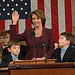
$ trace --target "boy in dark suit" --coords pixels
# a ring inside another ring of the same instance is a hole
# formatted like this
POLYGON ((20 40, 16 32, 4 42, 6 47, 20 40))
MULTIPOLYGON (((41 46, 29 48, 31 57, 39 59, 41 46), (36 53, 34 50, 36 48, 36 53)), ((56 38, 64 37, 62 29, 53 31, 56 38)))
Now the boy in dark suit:
POLYGON ((51 58, 53 59, 57 59, 56 63, 57 62, 74 62, 75 60, 75 48, 72 47, 73 43, 73 39, 72 41, 73 35, 72 34, 67 32, 64 32, 60 34, 59 43, 60 48, 57 48, 54 52, 51 58))
MULTIPOLYGON (((8 51, 8 46, 7 45, 10 40, 10 30, 2 30, 0 33, 0 44, 1 42, 0 51, 0 60, 3 56, 8 55, 11 53, 8 51)), ((21 49, 20 54, 25 58, 27 50, 27 46, 23 45, 21 45, 20 48, 21 49)))
MULTIPOLYGON (((1 46, 0 46, 0 60, 2 59, 2 56, 10 54, 7 47, 7 43, 10 41, 10 33, 9 33, 10 31, 9 30, 3 30, 0 32, 0 43, 1 43, 1 46)), ((1 61, 0 62, 1 62, 1 61)))
POLYGON ((11 53, 8 55, 6 55, 2 57, 1 67, 8 67, 9 64, 13 62, 11 61, 20 60, 24 60, 25 58, 24 57, 20 55, 20 43, 17 41, 11 40, 10 42, 9 40, 7 47, 8 45, 8 51, 11 53))

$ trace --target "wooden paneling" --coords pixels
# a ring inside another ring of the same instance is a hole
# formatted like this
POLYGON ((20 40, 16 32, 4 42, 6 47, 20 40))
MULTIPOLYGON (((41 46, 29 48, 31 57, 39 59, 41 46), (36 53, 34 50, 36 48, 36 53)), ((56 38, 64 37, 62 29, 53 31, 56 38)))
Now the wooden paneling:
POLYGON ((72 8, 72 24, 74 28, 75 25, 75 0, 71 0, 72 8))

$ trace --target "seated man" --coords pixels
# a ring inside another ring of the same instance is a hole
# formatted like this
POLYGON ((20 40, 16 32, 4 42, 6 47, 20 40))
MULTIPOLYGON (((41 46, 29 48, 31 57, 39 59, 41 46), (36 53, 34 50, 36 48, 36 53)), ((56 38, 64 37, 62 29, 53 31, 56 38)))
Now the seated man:
POLYGON ((57 62, 74 62, 75 60, 75 48, 72 47, 73 43, 72 37, 74 36, 72 34, 67 32, 64 32, 60 34, 59 43, 60 48, 57 48, 54 52, 51 58, 53 59, 57 59, 56 63, 57 62))

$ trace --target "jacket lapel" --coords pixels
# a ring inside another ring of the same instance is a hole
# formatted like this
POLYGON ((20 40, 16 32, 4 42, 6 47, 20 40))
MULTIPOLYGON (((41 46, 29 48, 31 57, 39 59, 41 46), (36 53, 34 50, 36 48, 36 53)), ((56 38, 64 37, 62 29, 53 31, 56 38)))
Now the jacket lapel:
POLYGON ((63 61, 69 57, 66 57, 70 55, 70 48, 69 46, 65 53, 63 59, 63 61))

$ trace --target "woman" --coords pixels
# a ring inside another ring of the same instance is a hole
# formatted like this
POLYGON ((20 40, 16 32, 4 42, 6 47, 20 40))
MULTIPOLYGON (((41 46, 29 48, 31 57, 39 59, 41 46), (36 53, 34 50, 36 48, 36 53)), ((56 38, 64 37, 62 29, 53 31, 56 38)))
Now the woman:
POLYGON ((52 29, 50 29, 44 28, 44 25, 46 20, 44 14, 41 10, 36 10, 32 12, 31 12, 30 16, 30 20, 31 22, 34 26, 34 28, 26 29, 25 29, 24 33, 17 35, 16 34, 16 24, 19 18, 18 12, 16 11, 13 12, 12 15, 13 24, 11 25, 10 26, 10 33, 11 39, 17 39, 23 41, 25 40, 27 44, 28 48, 28 51, 25 58, 26 60, 29 59, 27 60, 34 59, 35 59, 34 56, 35 58, 34 54, 33 39, 32 35, 31 37, 31 32, 34 31, 35 33, 35 39, 34 37, 35 42, 36 56, 36 60, 38 60, 45 59, 44 54, 44 49, 41 44, 44 40, 47 44, 46 50, 47 58, 50 58, 52 55, 54 51, 54 34, 52 29))

